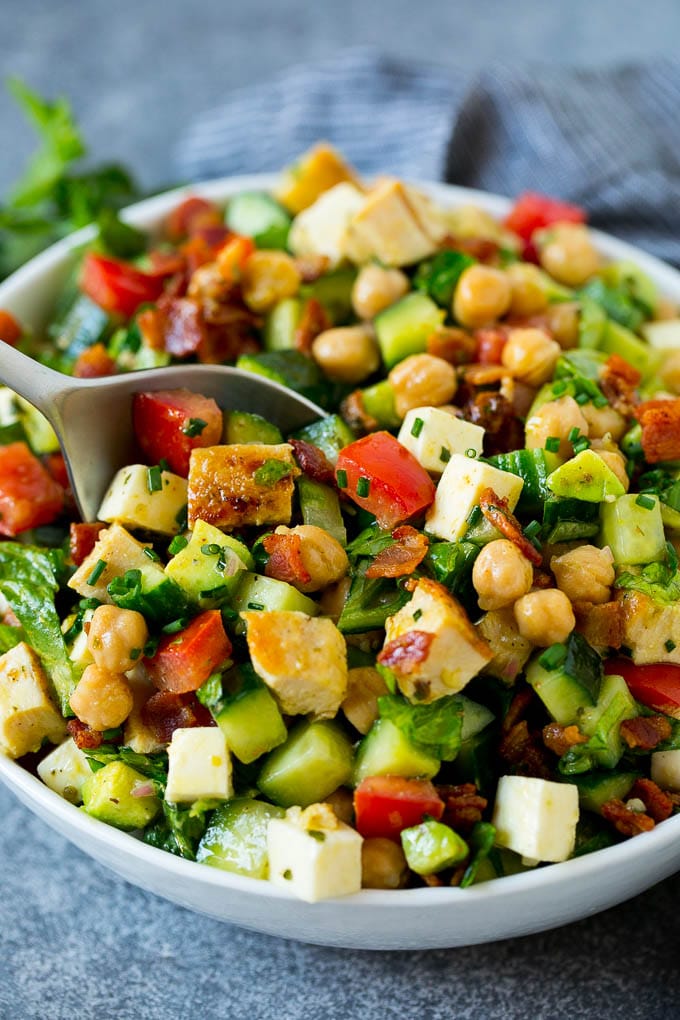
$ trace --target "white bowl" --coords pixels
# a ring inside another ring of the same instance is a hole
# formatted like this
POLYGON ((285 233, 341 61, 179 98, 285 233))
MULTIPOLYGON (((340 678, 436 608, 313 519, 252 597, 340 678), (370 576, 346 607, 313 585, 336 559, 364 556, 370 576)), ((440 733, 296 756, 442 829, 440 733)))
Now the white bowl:
MULTIPOLYGON (((351 897, 308 905, 265 882, 241 877, 172 856, 94 819, 58 796, 16 763, 0 754, 0 777, 24 804, 72 843, 132 883, 186 907, 257 931, 324 945, 371 949, 418 949, 461 946, 527 934, 572 922, 632 897, 680 868, 680 815, 629 841, 573 860, 477 885, 471 888, 423 888, 399 891, 364 891, 351 897)), ((24 324, 39 330, 45 323, 73 262, 75 249, 92 236, 88 228, 48 249, 0 285, 0 307, 14 312, 24 324)), ((153 230, 186 191, 222 201, 240 190, 270 188, 274 179, 268 175, 217 181, 153 198, 131 208, 126 217, 132 224, 153 230)), ((597 243, 606 256, 633 260, 647 272, 667 296, 680 304, 680 273, 638 250, 606 235, 596 234, 597 243)), ((475 203, 501 216, 510 205, 501 197, 443 185, 421 185, 443 204, 475 203)))

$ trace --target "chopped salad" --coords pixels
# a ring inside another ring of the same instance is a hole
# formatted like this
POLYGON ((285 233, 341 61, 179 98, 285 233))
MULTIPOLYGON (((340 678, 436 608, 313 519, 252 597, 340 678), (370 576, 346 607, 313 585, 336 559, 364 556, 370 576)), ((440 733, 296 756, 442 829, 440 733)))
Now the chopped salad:
POLYGON ((131 410, 139 455, 113 477, 95 523, 76 520, 57 439, 34 409, 7 390, 0 391, 0 749, 88 814, 173 854, 281 886, 309 901, 375 888, 469 885, 596 850, 651 829, 678 810, 680 793, 680 315, 636 264, 602 259, 579 208, 537 194, 522 195, 502 222, 475 206, 442 207, 416 188, 390 177, 366 184, 335 150, 320 144, 284 173, 274 193, 239 192, 222 207, 197 195, 183 199, 153 238, 116 222, 83 251, 45 335, 27 335, 9 311, 0 311, 1 338, 81 379, 185 362, 228 363, 279 382, 319 403, 325 416, 289 436, 263 415, 222 410, 211 398, 183 389, 136 393, 131 410))

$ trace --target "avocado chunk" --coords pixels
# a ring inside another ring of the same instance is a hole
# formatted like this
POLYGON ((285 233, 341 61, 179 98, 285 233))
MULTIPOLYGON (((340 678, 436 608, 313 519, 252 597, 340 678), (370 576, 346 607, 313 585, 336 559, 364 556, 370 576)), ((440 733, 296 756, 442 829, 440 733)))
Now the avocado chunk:
POLYGON ((605 500, 609 501, 625 493, 624 487, 614 473, 594 451, 586 449, 553 471, 547 478, 547 486, 556 497, 580 499, 585 502, 599 503, 605 500))
POLYGON ((82 788, 83 808, 91 816, 125 831, 131 831, 143 828, 156 817, 162 807, 158 796, 134 796, 134 790, 141 785, 146 785, 148 781, 144 776, 123 762, 114 761, 95 772, 85 783, 82 788))

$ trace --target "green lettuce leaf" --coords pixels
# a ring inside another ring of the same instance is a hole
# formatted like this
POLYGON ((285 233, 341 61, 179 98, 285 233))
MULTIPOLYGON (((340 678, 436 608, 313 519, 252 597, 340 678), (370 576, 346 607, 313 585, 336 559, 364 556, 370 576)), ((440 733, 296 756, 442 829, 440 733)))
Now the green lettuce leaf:
POLYGON ((466 888, 474 883, 480 866, 493 849, 496 836, 496 827, 489 822, 478 822, 474 826, 468 839, 471 855, 460 885, 461 888, 466 888))
POLYGON ((680 572, 675 565, 671 566, 663 562, 657 562, 645 566, 640 573, 625 572, 620 575, 615 583, 618 588, 638 591, 650 597, 656 602, 662 605, 672 605, 680 601, 680 572))
POLYGON ((415 745, 443 761, 452 761, 456 756, 460 748, 464 706, 455 695, 441 698, 430 704, 414 705, 396 695, 386 695, 378 699, 379 714, 381 718, 389 719, 415 745))

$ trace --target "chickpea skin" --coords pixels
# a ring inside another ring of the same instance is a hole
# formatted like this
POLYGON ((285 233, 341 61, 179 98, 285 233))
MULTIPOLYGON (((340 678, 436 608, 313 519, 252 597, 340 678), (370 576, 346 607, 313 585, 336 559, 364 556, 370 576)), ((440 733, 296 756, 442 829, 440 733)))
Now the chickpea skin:
POLYGON ((543 405, 527 419, 525 426, 525 438, 527 449, 544 448, 547 439, 553 437, 560 439, 559 455, 564 461, 573 455, 573 448, 567 437, 573 428, 577 428, 582 436, 588 436, 588 424, 579 406, 572 396, 565 396, 543 405))
POLYGON ((377 889, 399 889, 405 885, 408 875, 408 867, 404 853, 400 845, 392 840, 384 838, 373 837, 364 840, 362 846, 362 887, 377 889))
POLYGON ((282 525, 276 528, 275 534, 292 534, 300 537, 300 554, 303 566, 309 576, 309 582, 298 582, 294 585, 302 592, 310 592, 319 591, 338 581, 346 575, 349 569, 349 561, 345 551, 338 541, 322 528, 312 525, 301 525, 291 528, 282 525))
POLYGON ((456 391, 457 385, 457 377, 454 367, 442 358, 427 354, 417 354, 406 358, 391 370, 388 377, 394 392, 395 408, 399 418, 404 418, 410 409, 426 406, 439 406, 450 403, 456 391))
POLYGON ((560 589, 547 589, 530 592, 516 601, 513 610, 520 635, 538 647, 548 647, 553 644, 564 642, 575 626, 575 619, 570 600, 560 589))
POLYGON ((100 731, 118 727, 126 720, 133 707, 133 695, 124 675, 112 672, 95 664, 87 666, 70 699, 70 704, 78 719, 94 730, 100 731))
POLYGON ((138 660, 148 639, 148 628, 145 620, 141 613, 108 605, 100 605, 95 611, 89 624, 87 635, 88 648, 96 664, 101 667, 114 673, 124 673, 133 668, 138 660))
POLYGON ((399 269, 382 267, 377 265, 370 264, 363 267, 357 275, 352 290, 351 299, 353 308, 358 318, 365 320, 371 320, 382 311, 408 293, 410 285, 408 277, 399 269))
POLYGON ((501 270, 486 265, 473 265, 464 270, 459 279, 454 293, 453 306, 453 313, 456 319, 461 325, 471 328, 475 328, 491 324, 507 313, 511 302, 511 285, 507 274, 501 270))
POLYGON ((580 318, 580 305, 576 302, 565 302, 556 302, 548 306, 545 313, 547 322, 547 327, 550 334, 560 345, 562 349, 568 350, 578 346, 580 318))
POLYGON ((539 242, 539 257, 541 266, 557 281, 571 287, 580 286, 597 271, 600 265, 600 258, 591 241, 588 229, 583 224, 569 223, 562 223, 546 229, 544 236, 539 242))
POLYGON ((581 410, 589 426, 589 438, 594 439, 600 439, 609 434, 614 441, 618 442, 626 431, 627 423, 625 418, 614 408, 609 405, 602 407, 596 407, 592 402, 582 405, 581 410))
POLYGON ((253 312, 262 313, 269 311, 281 300, 295 295, 299 289, 301 282, 300 272, 291 256, 283 252, 267 250, 254 252, 246 261, 242 274, 242 292, 244 301, 253 312))
POLYGON ((555 576, 558 588, 573 602, 581 601, 599 604, 609 601, 615 575, 612 552, 608 546, 601 549, 587 544, 575 548, 560 556, 552 556, 550 563, 550 567, 555 576))
POLYGON ((507 267, 506 272, 511 288, 511 300, 509 310, 509 315, 522 317, 535 315, 543 311, 548 304, 544 279, 538 267, 529 263, 515 263, 507 267))
POLYGON ((480 609, 486 610, 495 610, 511 604, 529 591, 533 582, 533 571, 530 563, 513 543, 505 538, 490 542, 482 548, 474 563, 472 575, 473 586, 477 592, 480 609))
POLYGON ((369 327, 359 325, 324 330, 313 340, 311 349, 313 358, 328 377, 333 380, 351 384, 358 384, 376 371, 380 364, 380 355, 378 345, 369 327))
POLYGON ((630 479, 626 470, 626 460, 623 454, 618 450, 601 449, 593 446, 593 452, 610 468, 622 485, 626 493, 630 486, 630 479))
POLYGON ((537 387, 548 381, 552 376, 557 360, 561 353, 561 346, 541 329, 531 327, 511 330, 502 351, 501 359, 503 364, 515 378, 529 385, 537 387))

